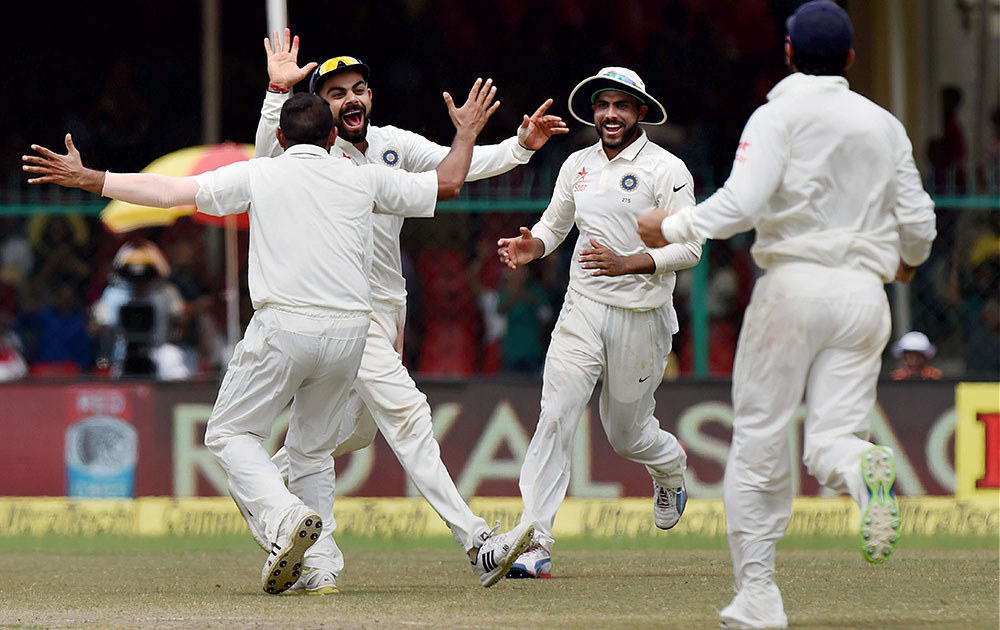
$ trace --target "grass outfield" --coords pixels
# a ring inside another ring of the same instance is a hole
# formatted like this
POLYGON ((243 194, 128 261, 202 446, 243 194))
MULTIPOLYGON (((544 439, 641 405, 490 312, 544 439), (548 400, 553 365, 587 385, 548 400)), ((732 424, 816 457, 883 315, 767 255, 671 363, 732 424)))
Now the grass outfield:
MULTIPOLYGON (((445 538, 379 540, 346 536, 338 537, 348 559, 339 594, 322 597, 266 596, 257 582, 264 555, 247 536, 168 538, 0 538, 0 628, 310 628, 561 629, 718 628, 717 612, 732 596, 731 566, 724 539, 661 535, 624 540, 586 538, 562 539, 556 548, 554 580, 503 581, 491 589, 482 589, 454 542, 445 538)), ((791 627, 830 630, 836 628, 998 628, 998 542, 996 538, 914 537, 906 538, 897 555, 884 565, 867 565, 849 538, 789 537, 779 546, 778 575, 791 627)))

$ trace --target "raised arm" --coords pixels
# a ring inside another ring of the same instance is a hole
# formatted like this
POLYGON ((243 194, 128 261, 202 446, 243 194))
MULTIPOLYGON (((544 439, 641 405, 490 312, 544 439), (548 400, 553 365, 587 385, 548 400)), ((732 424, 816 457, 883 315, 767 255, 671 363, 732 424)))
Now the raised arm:
POLYGON ((493 102, 496 91, 490 78, 484 83, 481 79, 477 79, 473 86, 465 103, 461 108, 456 108, 451 95, 445 91, 443 96, 447 106, 449 115, 456 129, 456 134, 449 152, 436 168, 438 183, 438 200, 448 200, 457 197, 468 173, 475 141, 485 124, 499 106, 499 101, 493 102))
MULTIPOLYGON (((475 181, 492 177, 508 172, 519 165, 526 164, 535 152, 544 146, 551 136, 568 133, 568 128, 560 117, 545 114, 552 102, 549 98, 530 117, 526 114, 515 135, 497 144, 489 145, 478 145, 474 147, 470 166, 466 181, 475 181)), ((448 151, 448 147, 437 144, 417 134, 407 133, 409 144, 406 151, 406 169, 412 172, 420 172, 436 168, 448 151)))
POLYGON ((39 145, 30 145, 40 156, 25 155, 23 170, 41 176, 28 179, 29 184, 53 183, 68 188, 78 188, 107 197, 139 205, 164 208, 194 205, 199 186, 194 177, 171 177, 162 175, 141 173, 129 174, 118 174, 90 169, 83 166, 81 156, 73 143, 71 134, 65 136, 67 155, 61 155, 39 145))
POLYGON ((299 48, 299 36, 291 37, 290 29, 286 28, 282 40, 276 30, 273 34, 273 41, 265 37, 264 44, 266 53, 269 84, 262 108, 255 140, 255 157, 274 157, 283 153, 276 136, 282 106, 289 96, 291 87, 306 77, 317 66, 316 62, 310 62, 300 68, 297 63, 297 56, 299 48))

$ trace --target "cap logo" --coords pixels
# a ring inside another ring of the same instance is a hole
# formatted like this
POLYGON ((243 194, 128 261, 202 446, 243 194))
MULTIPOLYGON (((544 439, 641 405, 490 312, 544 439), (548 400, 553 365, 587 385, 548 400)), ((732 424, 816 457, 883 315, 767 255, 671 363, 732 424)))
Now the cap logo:
POLYGON ((609 72, 604 75, 607 78, 613 79, 640 89, 642 89, 635 81, 628 77, 624 75, 614 72, 609 72))

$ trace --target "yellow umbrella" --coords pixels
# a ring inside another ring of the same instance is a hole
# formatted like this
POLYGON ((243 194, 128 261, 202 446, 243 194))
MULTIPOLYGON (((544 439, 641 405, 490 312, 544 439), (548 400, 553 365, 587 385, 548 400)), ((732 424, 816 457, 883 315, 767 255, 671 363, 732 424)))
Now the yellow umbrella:
MULTIPOLYGON (((254 149, 252 144, 229 143, 195 146, 172 152, 150 163, 142 172, 174 176, 188 176, 200 174, 227 164, 252 158, 254 149)), ((101 212, 101 220, 110 231, 119 233, 141 228, 171 225, 180 217, 194 214, 197 221, 219 225, 224 224, 215 217, 196 214, 196 208, 191 206, 165 209, 137 205, 113 200, 101 212)), ((246 215, 241 215, 237 220, 239 227, 246 229, 247 220, 246 215)))

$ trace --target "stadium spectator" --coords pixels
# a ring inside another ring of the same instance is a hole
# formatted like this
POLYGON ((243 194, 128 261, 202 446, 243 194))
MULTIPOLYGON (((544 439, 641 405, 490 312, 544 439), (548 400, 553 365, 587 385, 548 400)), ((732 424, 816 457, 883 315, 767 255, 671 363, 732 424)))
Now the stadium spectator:
POLYGON ((935 355, 936 349, 923 332, 912 331, 902 336, 893 347, 892 351, 893 355, 902 362, 902 366, 892 371, 890 375, 893 380, 939 380, 942 375, 942 371, 932 366, 928 363, 935 355))
POLYGON ((18 278, 27 278, 32 272, 34 265, 34 254, 31 244, 23 232, 21 220, 16 217, 4 216, 0 218, 0 269, 5 270, 9 273, 16 272, 18 278))
POLYGON ((28 372, 28 367, 22 353, 23 349, 20 338, 10 329, 15 319, 12 311, 0 309, 0 382, 7 382, 23 378, 28 372))
MULTIPOLYGON (((68 367, 68 372, 88 372, 93 365, 94 355, 94 344, 89 332, 86 312, 80 307, 76 286, 69 282, 64 281, 57 285, 52 293, 51 303, 35 314, 28 317, 28 326, 34 333, 36 344, 35 351, 29 358, 33 368, 42 368, 47 365, 60 364, 68 367), (75 368, 69 367, 68 363, 75 364, 75 368)), ((59 373, 67 373, 60 367, 59 373)))
POLYGON ((169 282, 177 288, 185 306, 183 313, 178 318, 173 336, 185 356, 184 361, 190 372, 218 369, 222 361, 223 343, 220 330, 214 316, 218 301, 216 297, 217 293, 206 278, 203 262, 199 264, 196 246, 189 240, 179 239, 170 246, 170 273, 169 282))
POLYGON ((515 374, 536 374, 540 372, 544 356, 544 344, 542 335, 545 323, 551 318, 552 312, 545 289, 533 276, 529 267, 521 266, 508 272, 498 295, 497 311, 506 317, 506 332, 503 342, 503 372, 515 374))

